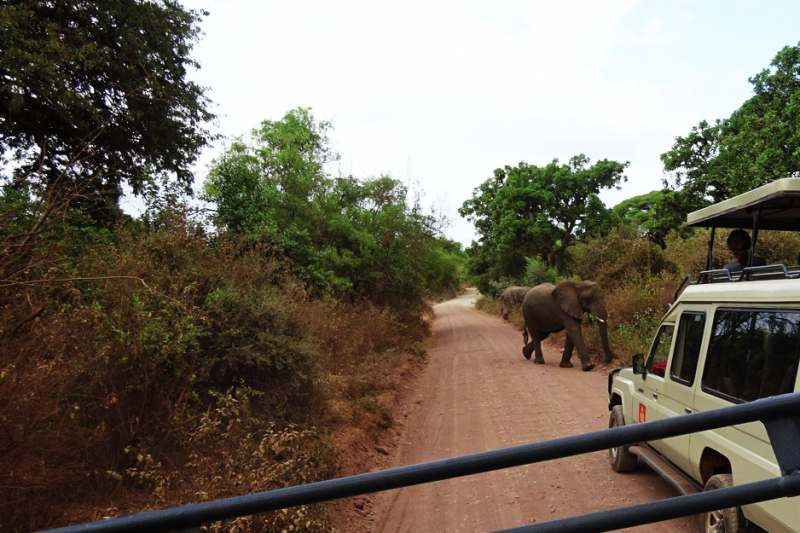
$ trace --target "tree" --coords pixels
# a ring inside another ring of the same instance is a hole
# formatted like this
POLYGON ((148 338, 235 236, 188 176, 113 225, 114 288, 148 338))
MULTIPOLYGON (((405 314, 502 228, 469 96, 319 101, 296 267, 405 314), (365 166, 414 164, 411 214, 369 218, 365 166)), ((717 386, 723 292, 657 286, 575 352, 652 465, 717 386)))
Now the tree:
POLYGON ((454 288, 458 281, 457 267, 462 255, 461 250, 442 237, 433 217, 423 213, 417 198, 409 198, 408 188, 388 175, 360 181, 350 176, 333 178, 327 174, 326 165, 339 157, 330 150, 327 133, 332 125, 328 122, 315 120, 310 109, 299 108, 289 112, 279 121, 266 120, 253 133, 252 146, 239 139, 215 161, 205 184, 205 197, 216 205, 215 221, 220 227, 233 233, 253 235, 273 243, 290 265, 293 272, 315 290, 355 299, 366 298, 378 303, 417 304, 425 292, 454 288))
MULTIPOLYGON (((703 120, 685 137, 677 137, 672 149, 661 156, 665 170, 672 173, 672 188, 679 193, 674 202, 684 210, 682 214, 731 197, 777 179, 800 175, 800 59, 800 45, 792 47, 786 46, 775 57, 769 66, 748 81, 753 85, 754 96, 747 101, 727 119, 718 120, 712 125, 703 120)), ((665 188, 670 186, 669 180, 665 180, 665 188)))
POLYGON ((541 257, 550 266, 563 271, 563 254, 566 249, 587 236, 598 234, 611 228, 613 220, 610 212, 597 196, 601 189, 617 187, 620 182, 628 180, 623 173, 628 163, 603 160, 589 167, 590 159, 584 155, 572 157, 568 164, 561 164, 555 159, 545 167, 538 167, 522 162, 516 167, 507 166, 494 172, 494 176, 474 190, 472 199, 466 201, 458 211, 475 225, 480 241, 476 246, 485 248, 486 253, 470 252, 473 258, 481 257, 484 271, 487 258, 493 258, 495 275, 519 277, 524 273, 527 257, 541 257))
POLYGON ((188 55, 199 35, 200 12, 184 10, 176 0, 120 0, 116 2, 99 2, 36 0, 5 0, 0 11, 0 131, 0 149, 6 157, 15 160, 15 178, 50 187, 57 183, 69 188, 75 182, 85 183, 85 193, 100 202, 119 198, 119 185, 126 180, 137 193, 152 173, 170 173, 188 188, 193 179, 190 167, 210 137, 203 124, 213 119, 203 88, 186 80, 187 69, 199 67, 188 55))
POLYGON ((675 204, 677 194, 673 191, 664 191, 656 190, 649 193, 625 200, 614 207, 612 211, 619 224, 635 227, 641 234, 646 235, 648 239, 665 249, 666 243, 665 238, 670 231, 681 228, 686 220, 682 216, 683 210, 675 204))

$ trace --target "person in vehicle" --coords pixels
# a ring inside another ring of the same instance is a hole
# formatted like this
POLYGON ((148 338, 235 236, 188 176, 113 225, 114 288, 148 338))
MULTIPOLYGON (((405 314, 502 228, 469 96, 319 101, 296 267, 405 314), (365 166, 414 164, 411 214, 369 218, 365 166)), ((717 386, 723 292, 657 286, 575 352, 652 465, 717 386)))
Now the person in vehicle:
MULTIPOLYGON (((739 229, 735 229, 729 235, 727 241, 727 245, 730 252, 734 255, 735 261, 727 264, 722 268, 731 272, 738 272, 743 270, 748 264, 748 260, 751 255, 750 249, 751 245, 751 240, 749 235, 745 230, 739 229)), ((766 263, 764 259, 760 257, 752 257, 752 263, 748 266, 764 266, 766 263)))

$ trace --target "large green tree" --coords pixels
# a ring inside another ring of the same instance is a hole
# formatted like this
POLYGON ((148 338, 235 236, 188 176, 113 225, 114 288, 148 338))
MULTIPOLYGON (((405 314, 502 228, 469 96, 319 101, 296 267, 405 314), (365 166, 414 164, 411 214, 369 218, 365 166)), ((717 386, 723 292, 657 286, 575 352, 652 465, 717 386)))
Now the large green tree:
POLYGON ((680 213, 680 209, 676 209, 674 205, 677 194, 673 191, 666 191, 657 190, 625 200, 613 207, 612 211, 619 224, 635 227, 640 233, 646 235, 648 239, 664 248, 666 244, 665 238, 670 231, 681 227, 685 220, 680 213))
POLYGON ((124 180, 138 193, 149 175, 166 172, 188 187, 194 179, 190 168, 210 136, 204 124, 214 118, 203 88, 187 80, 187 69, 199 66, 188 56, 199 35, 200 12, 185 10, 176 0, 119 0, 112 2, 90 2, 78 0, 3 0, 0 11, 0 150, 7 159, 14 160, 15 178, 51 187, 57 183, 73 188, 79 182, 82 194, 98 201, 117 200, 120 185, 124 180))
POLYGON ((237 140, 214 163, 205 184, 205 197, 216 205, 215 222, 224 231, 256 236, 274 243, 299 277, 316 289, 354 298, 366 298, 382 303, 391 301, 417 303, 424 292, 445 288, 454 288, 458 282, 457 267, 461 250, 442 236, 434 217, 424 214, 417 198, 411 196, 407 187, 397 180, 387 176, 362 180, 351 177, 331 177, 325 167, 339 157, 329 149, 329 122, 315 120, 310 109, 299 108, 288 112, 280 121, 265 120, 252 134, 252 141, 237 140))
POLYGON ((628 164, 603 159, 592 166, 585 154, 570 158, 569 164, 562 164, 555 160, 543 167, 521 163, 515 167, 508 166, 495 170, 494 176, 474 190, 473 197, 465 202, 459 210, 460 214, 475 225, 480 240, 470 248, 472 274, 490 273, 495 279, 503 276, 518 277, 523 274, 527 257, 541 257, 550 266, 562 271, 564 251, 588 235, 593 235, 609 229, 613 222, 611 214, 597 195, 602 189, 618 188, 620 182, 625 181, 624 170, 628 164))
POLYGON ((800 175, 800 45, 784 47, 776 56, 768 67, 749 80, 753 87, 754 96, 748 100, 728 118, 717 120, 714 125, 702 120, 686 137, 678 137, 671 150, 661 155, 665 170, 671 172, 671 180, 665 180, 665 185, 679 192, 674 205, 684 213, 731 197, 773 180, 800 175))

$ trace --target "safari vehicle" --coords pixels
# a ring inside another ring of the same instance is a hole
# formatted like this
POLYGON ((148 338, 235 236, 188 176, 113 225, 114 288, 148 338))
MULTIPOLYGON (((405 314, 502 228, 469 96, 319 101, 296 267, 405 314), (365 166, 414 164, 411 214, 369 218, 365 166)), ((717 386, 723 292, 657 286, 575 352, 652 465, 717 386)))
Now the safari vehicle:
MULTIPOLYGON (((713 238, 716 228, 745 228, 752 231, 754 256, 759 229, 800 231, 800 178, 785 178, 687 215, 688 226, 711 227, 707 266, 696 280, 688 275, 664 316, 648 354, 634 354, 631 368, 616 368, 609 374, 610 427, 687 415, 800 390, 797 373, 800 354, 800 267, 781 264, 744 268, 742 272, 711 270, 713 238)), ((781 476, 764 424, 755 422, 608 450, 612 468, 619 473, 635 469, 639 460, 650 466, 684 495, 781 476)), ((701 516, 702 531, 734 533, 745 531, 800 532, 800 496, 710 512, 701 516)))

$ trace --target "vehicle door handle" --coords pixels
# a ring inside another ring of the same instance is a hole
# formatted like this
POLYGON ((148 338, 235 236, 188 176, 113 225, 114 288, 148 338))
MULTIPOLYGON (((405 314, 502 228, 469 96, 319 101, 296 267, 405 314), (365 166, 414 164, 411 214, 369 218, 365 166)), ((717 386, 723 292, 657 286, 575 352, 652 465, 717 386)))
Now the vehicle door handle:
POLYGON ((658 393, 654 393, 656 392, 652 393, 652 397, 655 399, 658 399, 658 393))
POLYGON ((642 393, 644 393, 644 389, 642 388, 637 388, 637 392, 642 393))
POLYGON ((690 414, 694 411, 690 408, 686 407, 684 409, 686 414, 690 414))

